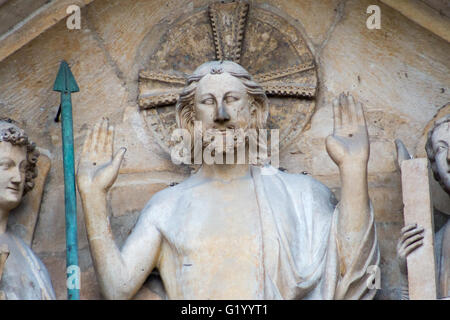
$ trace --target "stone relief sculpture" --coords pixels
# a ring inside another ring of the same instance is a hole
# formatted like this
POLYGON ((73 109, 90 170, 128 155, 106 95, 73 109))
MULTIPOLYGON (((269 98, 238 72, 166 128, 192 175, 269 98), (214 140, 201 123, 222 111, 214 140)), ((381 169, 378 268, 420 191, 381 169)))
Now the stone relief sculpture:
POLYGON ((269 113, 266 127, 279 129, 280 150, 287 146, 307 128, 315 109, 318 77, 316 63, 307 41, 299 30, 283 17, 266 8, 250 4, 246 1, 214 1, 204 9, 188 13, 169 26, 160 30, 156 28, 147 34, 150 39, 156 37, 161 40, 157 45, 148 47, 144 40, 139 49, 141 55, 148 57, 145 67, 139 74, 139 87, 138 104, 147 125, 148 134, 156 139, 162 149, 169 153, 172 146, 171 133, 177 127, 174 107, 184 87, 186 78, 193 73, 195 69, 206 61, 221 60, 233 61, 241 65, 252 74, 254 80, 259 83, 270 98, 269 113))
POLYGON ((10 212, 20 204, 24 195, 34 187, 34 181, 37 175, 36 164, 39 153, 36 149, 35 144, 31 142, 25 132, 21 129, 10 119, 0 119, 0 248, 0 298, 9 300, 24 299, 55 299, 55 295, 52 287, 50 278, 44 265, 25 242, 28 238, 27 232, 25 241, 13 233, 7 226, 10 212))
MULTIPOLYGON (((428 137, 425 148, 431 167, 434 176, 446 193, 450 195, 450 152, 449 148, 450 142, 450 115, 446 115, 435 122, 434 126, 428 133, 428 137)), ((443 298, 450 298, 450 219, 449 219, 435 232, 435 247, 436 267, 438 283, 438 297, 443 298)), ((424 228, 416 224, 406 225, 402 230, 402 234, 397 246, 397 252, 400 262, 400 266, 405 286, 402 299, 409 299, 406 276, 407 272, 406 257, 417 249, 423 245, 423 238, 424 228)), ((409 153, 401 141, 396 140, 398 159, 399 164, 402 161, 411 157, 409 153)), ((443 213, 434 207, 434 214, 449 214, 449 212, 443 213)))
MULTIPOLYGON (((84 144, 77 171, 77 182, 82 201, 91 253, 102 293, 108 299, 130 299, 137 293, 154 268, 159 271, 167 297, 171 299, 372 299, 376 290, 371 288, 368 267, 379 265, 379 255, 373 213, 368 194, 367 169, 369 154, 369 140, 362 106, 350 94, 342 94, 333 102, 334 118, 334 131, 326 140, 327 151, 340 170, 342 194, 339 204, 328 188, 310 176, 285 173, 267 165, 262 167, 252 166, 247 162, 230 164, 204 163, 198 171, 185 181, 155 194, 143 210, 132 232, 121 249, 116 246, 108 221, 106 195, 116 179, 126 150, 122 147, 114 156, 113 151, 114 128, 104 118, 89 133, 84 144)), ((217 142, 226 136, 226 131, 240 129, 245 131, 265 128, 268 115, 268 101, 264 90, 241 65, 230 61, 212 61, 200 65, 188 79, 176 105, 177 125, 191 133, 196 121, 201 121, 203 133, 207 134, 207 130, 218 130, 220 137, 213 142, 203 144, 202 150, 215 143, 215 153, 225 156, 243 146, 249 159, 248 139, 233 139, 232 148, 222 147, 217 142)))

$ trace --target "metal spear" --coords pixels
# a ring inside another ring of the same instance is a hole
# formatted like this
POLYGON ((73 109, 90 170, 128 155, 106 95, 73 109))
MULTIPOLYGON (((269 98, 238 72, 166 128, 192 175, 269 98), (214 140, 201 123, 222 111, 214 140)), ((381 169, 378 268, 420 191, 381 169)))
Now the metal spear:
POLYGON ((67 288, 68 300, 79 300, 80 296, 80 270, 78 264, 77 231, 77 220, 76 197, 74 157, 73 126, 71 93, 80 91, 69 66, 66 61, 62 61, 55 81, 53 90, 61 93, 61 101, 60 108, 62 123, 63 156, 64 174, 65 206, 66 240, 66 256, 67 288))

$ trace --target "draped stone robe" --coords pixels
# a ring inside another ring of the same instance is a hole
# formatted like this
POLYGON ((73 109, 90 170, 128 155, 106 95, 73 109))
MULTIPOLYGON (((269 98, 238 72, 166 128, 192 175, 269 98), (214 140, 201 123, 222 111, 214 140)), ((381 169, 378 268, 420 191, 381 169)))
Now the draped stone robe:
MULTIPOLYGON (((368 271, 368 266, 379 266, 379 254, 372 205, 370 209, 370 218, 362 239, 353 252, 350 264, 343 268, 340 262, 341 258, 339 251, 337 228, 339 213, 335 197, 327 187, 310 176, 285 173, 270 167, 251 167, 251 174, 258 204, 261 224, 262 258, 262 291, 253 299, 372 299, 377 291, 368 285, 371 275, 368 271)), ((174 187, 166 189, 153 196, 141 215, 135 228, 138 234, 151 224, 157 227, 164 239, 169 239, 167 226, 172 223, 166 220, 173 216, 172 211, 187 207, 191 201, 202 201, 190 192, 196 184, 201 183, 196 173, 185 181, 174 187)), ((230 272, 239 272, 239 270, 230 270, 230 272)), ((180 274, 173 271, 174 275, 180 274)))
POLYGON ((446 223, 435 235, 435 246, 436 266, 438 278, 437 280, 438 284, 438 297, 443 298, 450 299, 450 219, 448 219, 446 223))
POLYGON ((0 236, 0 245, 6 244, 10 253, 6 261, 0 283, 0 290, 5 296, 6 300, 51 300, 55 299, 55 295, 47 269, 41 261, 24 241, 11 233, 7 232, 0 236))

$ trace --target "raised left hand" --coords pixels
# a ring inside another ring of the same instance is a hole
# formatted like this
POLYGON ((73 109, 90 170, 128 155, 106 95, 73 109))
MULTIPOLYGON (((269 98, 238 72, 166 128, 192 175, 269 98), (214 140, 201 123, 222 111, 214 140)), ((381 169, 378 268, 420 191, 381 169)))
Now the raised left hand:
POLYGON ((353 95, 342 93, 333 102, 334 124, 333 134, 327 137, 326 142, 326 148, 329 155, 332 159, 339 167, 361 165, 366 166, 369 158, 370 151, 368 133, 362 104, 355 102, 353 95))

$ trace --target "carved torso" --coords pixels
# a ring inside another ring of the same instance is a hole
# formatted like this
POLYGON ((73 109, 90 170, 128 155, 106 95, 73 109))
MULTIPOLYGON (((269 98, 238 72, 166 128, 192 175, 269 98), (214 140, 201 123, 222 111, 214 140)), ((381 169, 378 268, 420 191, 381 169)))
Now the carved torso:
POLYGON ((175 187, 166 189, 155 195, 143 211, 137 224, 134 239, 143 239, 147 230, 155 226, 162 240, 157 265, 168 299, 327 299, 340 298, 363 299, 372 298, 375 292, 366 287, 367 275, 360 266, 378 263, 379 256, 376 243, 372 210, 369 229, 355 254, 355 266, 348 267, 351 271, 343 277, 336 276, 339 260, 332 220, 336 202, 328 188, 308 176, 285 174, 278 172, 273 175, 262 176, 259 168, 252 168, 251 175, 228 183, 215 181, 196 174, 175 187))
POLYGON ((198 185, 193 186, 182 198, 181 202, 185 207, 174 211, 167 224, 160 224, 158 228, 164 238, 159 266, 168 296, 172 299, 230 299, 238 297, 246 299, 261 299, 263 280, 262 242, 260 221, 253 181, 249 175, 243 178, 226 183, 219 181, 208 180, 198 185))

